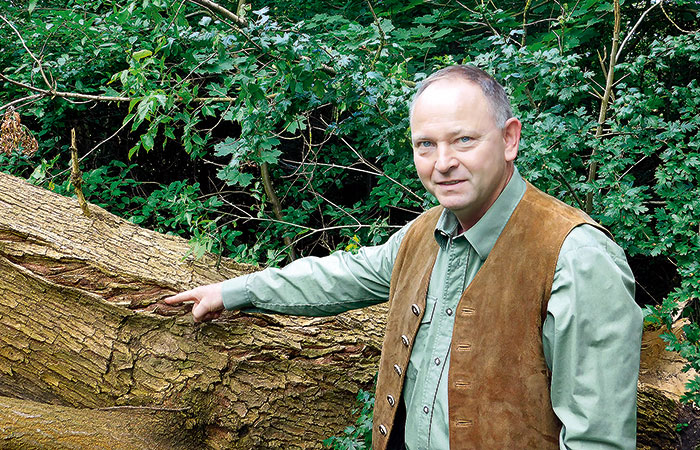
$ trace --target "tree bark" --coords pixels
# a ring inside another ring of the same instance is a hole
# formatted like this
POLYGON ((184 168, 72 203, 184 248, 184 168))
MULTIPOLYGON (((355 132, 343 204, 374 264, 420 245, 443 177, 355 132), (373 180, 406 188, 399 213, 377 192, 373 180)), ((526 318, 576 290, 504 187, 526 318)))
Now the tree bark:
MULTIPOLYGON (((384 327, 385 305, 328 318, 307 318, 227 312, 217 321, 195 325, 186 308, 167 307, 161 299, 176 292, 253 271, 257 268, 208 255, 198 261, 189 256, 186 240, 145 230, 90 204, 91 217, 84 216, 76 200, 63 197, 0 173, 0 447, 14 449, 177 449, 184 448, 277 449, 322 448, 321 440, 339 433, 354 421, 352 411, 358 389, 370 389, 377 367, 384 327)), ((657 333, 645 334, 639 397, 639 449, 682 448, 683 436, 698 430, 697 413, 677 401, 690 374, 682 373, 680 357, 665 351, 657 333), (681 419, 691 424, 678 434, 676 428, 681 419)))
POLYGON ((197 262, 188 255, 188 243, 183 239, 144 230, 90 204, 91 217, 84 216, 76 200, 65 198, 0 173, 0 396, 0 433, 18 448, 100 448, 98 435, 128 448, 320 448, 322 439, 339 433, 353 421, 351 412, 357 390, 370 388, 375 374, 383 330, 381 308, 349 313, 333 318, 300 318, 257 314, 229 313, 212 323, 195 324, 185 309, 169 307, 160 301, 175 292, 253 271, 255 267, 223 259, 217 268, 217 258, 209 254, 197 262), (102 411, 98 409, 117 406, 145 407, 102 411), (131 414, 133 425, 122 425, 131 414), (70 417, 81 418, 68 426, 70 417))

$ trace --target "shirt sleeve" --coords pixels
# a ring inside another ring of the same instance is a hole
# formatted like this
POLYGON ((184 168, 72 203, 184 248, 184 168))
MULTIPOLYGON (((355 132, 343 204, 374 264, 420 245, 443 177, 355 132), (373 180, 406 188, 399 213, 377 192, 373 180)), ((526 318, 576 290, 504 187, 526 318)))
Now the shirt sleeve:
POLYGON ((574 229, 565 240, 560 252, 543 329, 543 345, 546 361, 552 372, 551 387, 551 400, 554 411, 563 424, 560 436, 560 449, 634 449, 636 440, 636 396, 643 318, 641 310, 634 301, 634 279, 622 249, 593 226, 584 225, 574 229))
POLYGON ((378 246, 362 247, 355 253, 339 251, 325 257, 309 257, 301 258, 280 269, 271 268, 225 281, 222 287, 223 304, 227 310, 248 309, 254 308, 267 312, 311 316, 324 316, 338 314, 348 310, 369 306, 388 300, 390 280, 395 259, 402 239, 410 224, 408 224, 392 235, 386 243, 378 246))

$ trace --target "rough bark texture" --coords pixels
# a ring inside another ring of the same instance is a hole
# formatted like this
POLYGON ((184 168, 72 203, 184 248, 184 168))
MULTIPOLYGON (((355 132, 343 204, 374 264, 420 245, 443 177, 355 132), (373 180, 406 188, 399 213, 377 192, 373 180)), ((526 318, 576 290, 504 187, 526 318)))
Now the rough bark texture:
MULTIPOLYGON (((209 256, 197 261, 188 256, 188 243, 182 239, 143 230, 90 204, 91 217, 84 216, 76 200, 65 198, 0 173, 0 447, 14 449, 168 449, 193 448, 270 449, 321 448, 321 439, 338 434, 353 421, 351 414, 357 389, 370 387, 377 367, 386 310, 381 307, 344 314, 333 318, 303 318, 229 312, 213 323, 194 324, 185 309, 168 307, 159 301, 175 292, 252 271, 256 268, 209 256)), ((680 405, 677 399, 689 374, 679 373, 683 362, 665 350, 657 335, 646 334, 639 395, 639 449, 694 448, 687 437, 698 431, 696 411, 680 405), (690 423, 679 435, 677 423, 690 423)))
MULTIPOLYGON (((684 391, 688 380, 696 375, 696 371, 683 372, 684 362, 680 355, 665 350, 666 345, 660 337, 663 330, 654 330, 645 332, 642 343, 642 355, 640 367, 638 399, 638 449, 645 450, 667 449, 694 450, 700 443, 700 415, 694 405, 682 404, 679 400, 684 391)), ((686 318, 674 324, 674 331, 678 336, 682 336, 682 327, 686 322, 686 318)))
POLYGON ((143 230, 90 204, 91 217, 85 217, 76 201, 62 197, 0 173, 0 395, 11 398, 0 400, 0 435, 18 448, 99 448, 98 434, 128 448, 143 448, 133 442, 150 442, 150 448, 319 448, 322 439, 338 433, 353 420, 350 413, 357 390, 371 386, 380 349, 383 314, 371 309, 330 318, 303 318, 229 313, 214 323, 194 324, 186 310, 170 308, 158 301, 178 291, 252 271, 254 267, 223 260, 208 256, 197 262, 188 256, 188 243, 183 239, 143 230), (119 418, 134 414, 133 427, 115 419, 118 410, 100 411, 95 409, 118 406, 142 406, 154 409, 119 409, 119 418), (72 416, 78 418, 72 428, 60 424, 72 416), (63 429, 66 438, 45 441, 63 429), (21 408, 14 398, 34 401, 21 408), (146 411, 150 421, 140 420, 146 411), (94 423, 106 426, 95 430, 94 423))

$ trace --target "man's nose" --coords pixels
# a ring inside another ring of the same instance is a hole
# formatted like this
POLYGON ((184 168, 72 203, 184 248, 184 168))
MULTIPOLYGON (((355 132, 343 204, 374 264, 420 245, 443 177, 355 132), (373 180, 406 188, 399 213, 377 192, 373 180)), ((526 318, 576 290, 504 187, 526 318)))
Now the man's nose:
POLYGON ((437 171, 444 173, 449 171, 455 167, 457 163, 454 152, 449 145, 443 144, 438 144, 436 155, 435 166, 434 166, 437 171))

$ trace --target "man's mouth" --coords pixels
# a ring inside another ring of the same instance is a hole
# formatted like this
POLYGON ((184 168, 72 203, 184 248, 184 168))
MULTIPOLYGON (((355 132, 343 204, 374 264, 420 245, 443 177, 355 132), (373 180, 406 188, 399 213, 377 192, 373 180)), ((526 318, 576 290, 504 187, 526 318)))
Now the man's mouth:
POLYGON ((454 185, 462 182, 464 180, 453 180, 449 181, 446 181, 437 183, 437 184, 442 185, 454 185))

